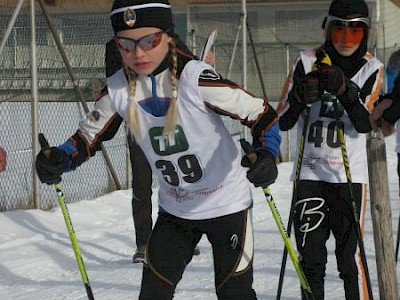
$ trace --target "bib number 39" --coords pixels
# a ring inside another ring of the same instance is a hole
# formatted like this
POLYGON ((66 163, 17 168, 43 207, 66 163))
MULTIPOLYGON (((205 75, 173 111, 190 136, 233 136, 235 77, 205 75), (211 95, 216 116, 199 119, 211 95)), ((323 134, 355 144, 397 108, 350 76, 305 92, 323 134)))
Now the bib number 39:
POLYGON ((194 183, 200 180, 203 176, 203 172, 200 164, 196 156, 192 155, 184 155, 177 160, 178 166, 175 166, 174 163, 168 160, 160 160, 156 161, 155 166, 160 170, 163 175, 164 180, 169 184, 173 186, 178 186, 181 180, 188 183, 194 183))

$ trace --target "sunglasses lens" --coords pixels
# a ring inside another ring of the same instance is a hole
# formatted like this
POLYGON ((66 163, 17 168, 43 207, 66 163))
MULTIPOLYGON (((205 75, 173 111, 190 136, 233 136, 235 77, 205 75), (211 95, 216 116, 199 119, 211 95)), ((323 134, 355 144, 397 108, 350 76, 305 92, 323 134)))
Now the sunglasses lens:
POLYGON ((347 25, 347 23, 343 21, 337 20, 336 21, 332 21, 330 24, 330 26, 335 27, 346 27, 347 25))
POLYGON ((117 45, 121 48, 129 52, 133 52, 137 49, 135 48, 138 47, 144 51, 148 51, 156 47, 161 43, 162 37, 162 32, 156 32, 158 33, 151 34, 143 37, 138 40, 128 39, 129 38, 116 37, 114 38, 117 45))
POLYGON ((364 28, 368 26, 363 22, 359 21, 342 21, 338 20, 330 23, 331 26, 334 27, 341 27, 358 28, 364 28))
POLYGON ((148 51, 156 47, 161 43, 162 33, 163 32, 158 32, 144 37, 137 41, 137 46, 141 48, 142 50, 147 51, 148 51))
POLYGON ((348 27, 355 28, 362 28, 366 27, 366 24, 362 22, 358 21, 352 21, 354 22, 349 22, 348 25, 348 27))
POLYGON ((136 48, 136 44, 135 41, 128 39, 120 38, 116 37, 115 40, 118 46, 125 50, 129 52, 134 52, 136 48))

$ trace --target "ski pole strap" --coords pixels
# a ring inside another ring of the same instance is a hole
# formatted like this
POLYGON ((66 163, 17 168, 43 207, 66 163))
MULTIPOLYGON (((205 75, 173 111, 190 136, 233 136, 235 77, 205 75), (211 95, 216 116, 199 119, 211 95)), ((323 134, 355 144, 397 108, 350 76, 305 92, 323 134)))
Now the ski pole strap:
POLYGON ((312 67, 312 71, 319 71, 320 66, 323 64, 330 66, 332 66, 332 63, 330 58, 326 52, 321 49, 317 49, 315 53, 316 59, 316 60, 312 67))

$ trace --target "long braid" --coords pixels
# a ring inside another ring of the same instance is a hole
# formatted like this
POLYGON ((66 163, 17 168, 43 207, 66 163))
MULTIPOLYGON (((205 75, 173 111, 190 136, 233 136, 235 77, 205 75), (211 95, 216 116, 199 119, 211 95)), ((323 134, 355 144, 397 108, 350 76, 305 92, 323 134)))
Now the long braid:
POLYGON ((128 123, 130 130, 134 135, 136 138, 140 137, 140 126, 138 120, 138 115, 135 100, 136 86, 136 82, 137 74, 133 71, 128 68, 126 68, 126 72, 128 76, 129 84, 130 96, 130 100, 128 118, 128 123))
POLYGON ((171 55, 172 60, 171 77, 171 83, 172 89, 171 102, 169 106, 167 114, 166 123, 163 134, 165 135, 174 134, 176 124, 177 110, 177 77, 176 79, 177 73, 178 63, 175 43, 172 40, 169 44, 169 48, 171 55))

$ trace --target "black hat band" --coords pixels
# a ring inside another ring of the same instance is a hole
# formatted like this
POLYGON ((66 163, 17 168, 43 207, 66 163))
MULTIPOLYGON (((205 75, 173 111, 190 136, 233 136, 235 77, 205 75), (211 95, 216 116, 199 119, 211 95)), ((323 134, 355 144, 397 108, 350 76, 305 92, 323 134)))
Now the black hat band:
POLYGON ((129 29, 134 29, 144 27, 154 27, 159 28, 165 31, 173 28, 171 5, 162 3, 149 3, 143 4, 117 8, 111 11, 110 15, 114 32, 116 33, 119 31, 129 29))

